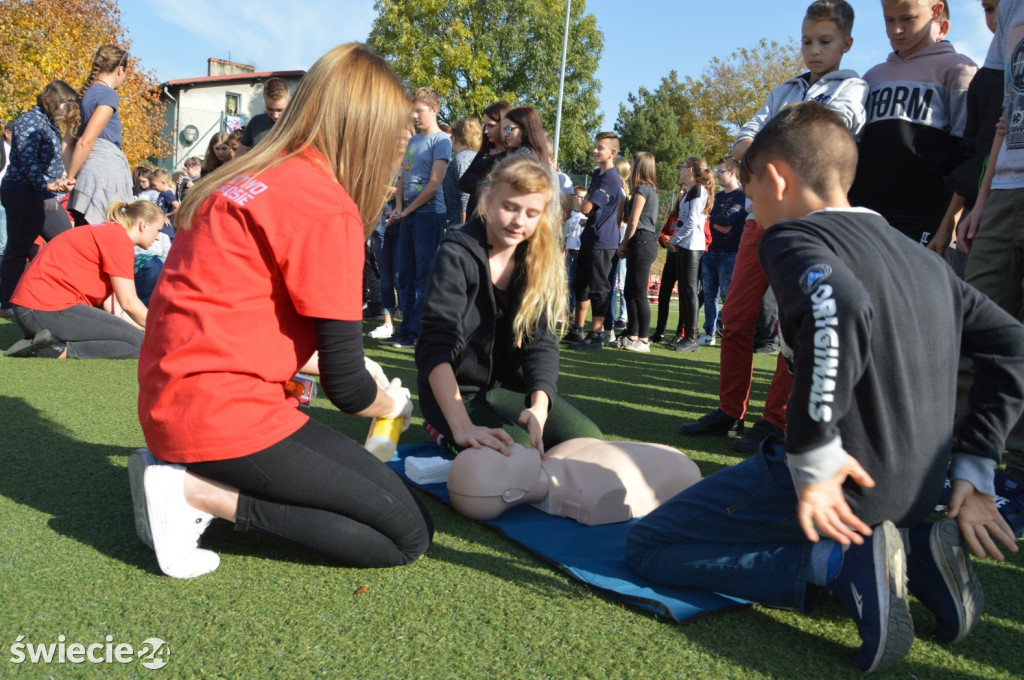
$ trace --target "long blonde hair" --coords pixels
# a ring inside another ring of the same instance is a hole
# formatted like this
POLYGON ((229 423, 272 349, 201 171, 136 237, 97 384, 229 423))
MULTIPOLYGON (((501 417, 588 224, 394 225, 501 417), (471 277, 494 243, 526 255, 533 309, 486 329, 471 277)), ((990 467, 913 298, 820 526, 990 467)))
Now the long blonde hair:
POLYGON ((526 243, 526 252, 522 264, 525 281, 523 299, 513 321, 513 332, 518 344, 525 338, 531 338, 542 323, 554 334, 557 319, 566 313, 567 299, 565 292, 567 284, 559 239, 554 231, 559 222, 556 212, 558 204, 550 167, 533 158, 530 154, 513 154, 501 160, 492 170, 487 179, 481 195, 479 215, 486 223, 486 207, 495 186, 504 183, 514 191, 526 193, 541 193, 547 196, 546 207, 533 234, 526 243))
POLYGON ((106 215, 107 220, 121 225, 129 231, 135 223, 142 219, 162 224, 164 220, 164 213, 156 204, 150 201, 141 199, 128 203, 120 200, 116 200, 109 203, 106 215))
POLYGON ((311 147, 323 154, 329 171, 358 206, 366 237, 377 223, 386 200, 386 191, 393 181, 400 156, 400 132, 407 123, 411 108, 403 87, 389 65, 363 43, 346 43, 333 48, 318 60, 301 81, 288 107, 264 139, 249 152, 207 175, 190 190, 176 213, 176 228, 189 229, 199 208, 219 187, 232 178, 245 175, 255 177, 311 147))

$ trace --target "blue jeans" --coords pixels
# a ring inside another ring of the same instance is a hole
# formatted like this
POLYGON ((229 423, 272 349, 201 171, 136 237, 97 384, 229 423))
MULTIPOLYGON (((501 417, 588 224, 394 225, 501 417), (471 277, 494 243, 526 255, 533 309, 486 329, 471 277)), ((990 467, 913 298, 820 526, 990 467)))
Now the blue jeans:
POLYGON ((567 276, 569 299, 569 305, 568 309, 571 316, 575 308, 576 298, 573 283, 576 274, 577 262, 579 254, 579 250, 567 250, 565 254, 565 264, 567 272, 567 276))
POLYGON ((395 225, 385 228, 379 225, 371 234, 371 243, 378 268, 380 291, 380 303, 384 312, 393 317, 397 307, 396 293, 397 277, 395 266, 398 261, 399 243, 399 225, 395 225))
POLYGON ((403 311, 403 317, 401 325, 396 333, 397 337, 416 340, 420 331, 420 320, 430 267, 440 242, 446 223, 446 214, 421 211, 413 213, 399 224, 398 277, 399 301, 403 311))
POLYGON ((822 589, 809 583, 812 543, 806 539, 796 520, 797 498, 781 444, 775 444, 730 468, 715 473, 672 498, 634 525, 627 536, 625 559, 637 573, 654 582, 693 587, 745 599, 768 606, 795 609, 806 614, 813 610, 822 589))
POLYGON ((730 284, 737 253, 731 252, 707 251, 702 260, 702 280, 704 293, 705 311, 704 329, 706 334, 713 335, 715 331, 721 307, 719 300, 724 304, 730 284))

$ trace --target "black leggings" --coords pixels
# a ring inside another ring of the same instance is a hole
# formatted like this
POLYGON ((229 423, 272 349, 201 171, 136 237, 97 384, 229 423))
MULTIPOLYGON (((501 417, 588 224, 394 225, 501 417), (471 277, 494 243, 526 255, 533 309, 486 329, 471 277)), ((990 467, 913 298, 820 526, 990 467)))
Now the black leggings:
POLYGON ((433 525, 427 510, 396 474, 355 442, 327 426, 312 419, 294 434, 265 450, 236 459, 188 464, 188 469, 198 475, 240 489, 235 530, 242 532, 253 530, 289 540, 325 553, 345 566, 366 568, 396 566, 411 563, 427 551, 432 539, 433 525))
POLYGON ((636 231, 630 240, 628 245, 626 278, 624 296, 626 300, 628 316, 628 335, 647 339, 650 329, 650 306, 648 298, 648 286, 651 266, 657 254, 656 236, 653 232, 643 231, 636 231))
POLYGON ((679 248, 676 254, 677 260, 677 273, 679 281, 680 320, 683 327, 683 333, 688 340, 696 340, 696 330, 700 305, 698 295, 700 264, 704 251, 679 248))
POLYGON ((0 193, 0 200, 6 212, 8 240, 0 268, 0 304, 7 306, 25 268, 34 240, 41 235, 48 241, 72 227, 66 211, 54 200, 49 203, 49 207, 57 209, 47 210, 47 200, 18 191, 5 190, 0 193))
MULTIPOLYGON (((670 311, 672 291, 677 282, 677 255, 671 252, 667 252, 659 289, 657 321, 654 335, 661 335, 665 334, 668 316, 670 311)), ((683 318, 680 314, 675 335, 682 336, 683 318)), ((682 291, 680 287, 680 296, 682 291)))

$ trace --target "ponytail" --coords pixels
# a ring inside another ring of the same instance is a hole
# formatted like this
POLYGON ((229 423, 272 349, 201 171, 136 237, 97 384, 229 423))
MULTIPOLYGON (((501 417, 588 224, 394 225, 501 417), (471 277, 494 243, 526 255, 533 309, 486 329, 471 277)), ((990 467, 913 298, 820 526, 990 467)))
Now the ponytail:
POLYGON ((164 219, 164 212, 154 203, 147 200, 137 200, 130 203, 116 199, 108 205, 106 216, 107 220, 122 225, 126 230, 131 228, 135 223, 142 219, 162 223, 164 219))

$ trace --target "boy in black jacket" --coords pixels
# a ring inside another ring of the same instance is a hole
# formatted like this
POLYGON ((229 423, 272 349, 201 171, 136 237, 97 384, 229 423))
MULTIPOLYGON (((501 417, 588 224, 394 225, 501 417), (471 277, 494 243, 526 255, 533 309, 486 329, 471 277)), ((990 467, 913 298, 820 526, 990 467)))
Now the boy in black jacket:
POLYGON ((993 475, 1008 430, 1024 408, 1024 327, 986 298, 958 280, 945 263, 896 232, 876 212, 850 207, 846 195, 856 169, 857 149, 841 118, 817 102, 803 102, 787 107, 760 132, 742 162, 743 183, 765 232, 758 255, 778 300, 781 331, 795 382, 788 410, 785 445, 768 445, 761 453, 688 489, 639 522, 628 535, 626 558, 633 568, 652 580, 697 587, 808 613, 826 588, 846 605, 863 641, 856 660, 861 669, 875 671, 893 665, 909 651, 913 636, 906 586, 936 617, 935 637, 954 644, 970 633, 981 614, 982 594, 966 552, 1003 559, 995 541, 1016 552, 1015 538, 994 503, 993 475), (951 423, 956 392, 955 360, 961 351, 979 366, 969 398, 970 410, 956 440, 940 424, 951 423), (924 521, 941 494, 947 469, 954 482, 948 520, 932 524, 924 521))

